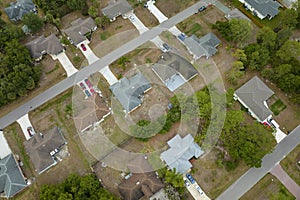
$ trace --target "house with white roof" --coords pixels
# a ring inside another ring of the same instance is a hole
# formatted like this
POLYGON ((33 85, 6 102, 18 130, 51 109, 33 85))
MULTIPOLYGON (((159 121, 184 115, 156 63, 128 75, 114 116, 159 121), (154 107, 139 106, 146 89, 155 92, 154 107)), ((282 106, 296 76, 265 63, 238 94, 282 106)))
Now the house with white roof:
POLYGON ((178 133, 177 135, 167 142, 170 148, 162 153, 161 152, 160 158, 164 161, 165 161, 167 165, 171 170, 175 168, 177 172, 183 174, 191 169, 192 165, 189 161, 193 158, 198 158, 204 153, 203 151, 198 144, 194 142, 194 138, 189 134, 182 138, 178 133))

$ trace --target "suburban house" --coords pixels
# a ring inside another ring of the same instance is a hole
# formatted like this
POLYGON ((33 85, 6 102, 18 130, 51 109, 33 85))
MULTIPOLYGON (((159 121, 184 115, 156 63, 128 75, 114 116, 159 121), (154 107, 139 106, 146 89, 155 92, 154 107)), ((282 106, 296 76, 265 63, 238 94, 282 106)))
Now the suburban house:
POLYGON ((13 154, 10 154, 5 157, 1 159, 0 160, 0 198, 10 198, 12 197, 25 188, 27 185, 21 169, 18 163, 14 157, 13 154))
POLYGON ((256 76, 255 75, 252 79, 247 82, 237 90, 235 91, 234 95, 234 99, 239 101, 244 107, 248 109, 249 114, 253 117, 258 121, 262 123, 267 122, 272 116, 272 112, 268 107, 267 103, 266 102, 274 93, 265 83, 256 76))
POLYGON ((71 43, 77 46, 82 42, 86 40, 87 40, 86 35, 90 33, 91 33, 97 29, 97 26, 94 20, 90 17, 83 19, 79 18, 71 22, 71 26, 68 28, 61 31, 66 34, 71 43))
POLYGON ((28 49, 32 57, 33 58, 37 61, 41 60, 43 55, 47 54, 56 55, 64 51, 64 49, 59 40, 54 34, 49 35, 51 36, 46 37, 43 35, 31 41, 24 45, 28 48, 28 49))
POLYGON ((111 0, 106 7, 102 9, 102 13, 110 19, 110 21, 115 21, 117 17, 121 15, 124 19, 127 18, 126 15, 133 12, 133 9, 131 5, 125 0, 111 0))
POLYGON ((76 114, 75 112, 73 119, 76 127, 78 131, 83 132, 89 128, 97 126, 97 124, 101 123, 111 112, 111 110, 103 99, 97 92, 96 94, 92 95, 92 97, 85 99, 81 104, 80 102, 80 107, 79 107, 75 109, 76 114))
POLYGON ((282 5, 275 0, 238 0, 245 5, 244 6, 244 7, 250 10, 254 16, 256 16, 261 19, 263 19, 267 17, 270 20, 274 17, 279 13, 279 9, 278 8, 282 5))
POLYGON ((17 0, 17 2, 11 2, 9 7, 6 7, 4 10, 11 21, 16 22, 22 20, 22 17, 27 14, 31 12, 33 13, 37 13, 38 11, 35 5, 32 1, 33 0, 17 0))
POLYGON ((186 39, 183 41, 188 50, 193 56, 194 59, 196 60, 204 56, 206 56, 207 59, 217 53, 217 48, 216 48, 221 42, 213 33, 209 33, 204 36, 198 39, 196 35, 192 35, 191 37, 184 38, 186 39))
POLYGON ((160 156, 163 161, 165 161, 169 169, 176 169, 176 172, 183 174, 191 169, 192 165, 189 161, 193 158, 198 158, 204 153, 203 151, 198 144, 194 142, 194 138, 189 134, 182 138, 178 133, 177 135, 167 142, 170 148, 166 151, 162 152, 160 156))
POLYGON ((4 158, 10 154, 12 153, 10 148, 5 137, 4 136, 3 131, 0 130, 0 144, 1 148, 0 153, 0 160, 4 158))
POLYGON ((242 13, 239 9, 236 8, 230 11, 230 12, 225 15, 225 18, 229 20, 234 19, 232 18, 240 19, 244 19, 248 21, 251 21, 246 15, 242 13))
POLYGON ((152 65, 152 69, 154 72, 166 86, 171 92, 172 92, 182 85, 187 82, 193 78, 198 74, 197 71, 192 64, 182 57, 178 55, 173 53, 168 52, 162 54, 159 59, 156 63, 152 65))
POLYGON ((152 88, 151 84, 148 81, 141 73, 137 73, 137 74, 133 76, 129 79, 125 77, 119 80, 114 84, 110 86, 110 88, 115 97, 117 98, 123 107, 126 113, 129 113, 133 111, 141 105, 143 101, 144 94, 152 88))
POLYGON ((33 136, 28 140, 24 142, 24 145, 27 153, 31 159, 34 165, 36 171, 40 174, 44 172, 50 168, 51 167, 57 164, 57 160, 56 155, 65 144, 67 144, 67 143, 64 138, 61 131, 58 127, 55 127, 51 129, 51 130, 44 134, 36 134, 33 136))
POLYGON ((155 193, 161 190, 164 186, 164 185, 159 178, 155 173, 153 170, 146 157, 145 157, 141 155, 139 156, 138 156, 132 161, 127 165, 131 173, 131 176, 127 179, 125 179, 122 183, 118 185, 118 189, 120 193, 124 200, 139 200, 143 198, 144 196, 147 199, 151 198, 155 193))
POLYGON ((282 0, 281 2, 285 7, 289 8, 289 9, 293 7, 294 4, 297 5, 297 0, 282 0))

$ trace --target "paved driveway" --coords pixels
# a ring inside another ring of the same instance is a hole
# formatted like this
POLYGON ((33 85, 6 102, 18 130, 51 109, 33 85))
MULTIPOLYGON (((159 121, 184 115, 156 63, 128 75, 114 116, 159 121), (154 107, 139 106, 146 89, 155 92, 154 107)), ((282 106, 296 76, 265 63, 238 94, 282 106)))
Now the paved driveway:
POLYGON ((19 123, 19 124, 21 128, 26 139, 27 140, 29 140, 31 137, 28 132, 27 129, 28 127, 32 127, 33 130, 33 127, 29 119, 29 117, 27 113, 26 115, 25 115, 16 121, 19 123))
POLYGON ((7 114, 0 119, 0 128, 4 128, 16 121, 19 118, 41 105, 60 94, 66 90, 79 82, 85 78, 99 71, 122 56, 123 56, 150 40, 154 38, 160 34, 164 31, 174 26, 184 20, 193 15, 193 11, 203 3, 199 1, 186 9, 182 11, 174 16, 148 31, 124 44, 101 58, 97 61, 88 66, 83 68, 75 74, 74 74, 58 83, 30 100, 27 101, 22 105, 16 109, 7 114))
POLYGON ((134 13, 132 13, 128 15, 128 18, 131 22, 136 28, 139 32, 141 34, 142 34, 147 31, 149 30, 140 20, 134 13), (133 19, 130 19, 131 18, 133 19))
POLYGON ((216 1, 212 4, 216 7, 226 15, 231 11, 230 9, 220 2, 218 1, 216 1))
POLYGON ((8 144, 6 139, 5 138, 3 134, 3 131, 0 131, 0 148, 1 146, 0 155, 0 159, 2 159, 8 155, 12 153, 10 148, 8 144))
MULTIPOLYGON (((135 27, 136 27, 140 34, 142 34, 148 30, 149 30, 139 19, 134 13, 128 15, 128 18, 135 27)), ((150 40, 152 42, 159 48, 161 49, 163 48, 162 45, 164 43, 159 36, 156 36, 154 39, 150 40)))
POLYGON ((99 59, 90 48, 88 45, 90 42, 87 40, 84 41, 77 45, 77 48, 79 48, 88 61, 89 64, 91 64, 97 61, 98 59, 99 61, 99 59), (84 45, 86 49, 85 51, 82 49, 81 44, 85 44, 84 45))
POLYGON ((155 1, 150 0, 150 1, 147 2, 147 7, 150 12, 158 19, 159 23, 161 23, 167 20, 168 19, 154 4, 155 1))
POLYGON ((68 77, 74 74, 78 71, 73 65, 65 53, 66 52, 63 52, 57 55, 51 55, 51 56, 55 61, 57 58, 65 70, 67 74, 68 77))
POLYGON ((110 86, 111 85, 112 85, 118 81, 118 80, 112 72, 108 66, 105 67, 99 71, 105 78, 108 82, 110 86))
POLYGON ((295 182, 283 169, 280 164, 278 164, 271 170, 271 174, 273 174, 276 178, 280 180, 283 185, 297 198, 295 199, 300 199, 300 187, 295 182))
MULTIPOLYGON (((206 195, 202 189, 201 190, 203 191, 203 195, 199 195, 201 194, 196 190, 196 186, 199 186, 201 188, 196 181, 194 184, 191 184, 189 181, 190 185, 188 186, 186 185, 187 190, 188 190, 195 200, 210 200, 210 198, 206 195)), ((188 179, 186 178, 184 174, 183 179, 184 181, 188 179)))

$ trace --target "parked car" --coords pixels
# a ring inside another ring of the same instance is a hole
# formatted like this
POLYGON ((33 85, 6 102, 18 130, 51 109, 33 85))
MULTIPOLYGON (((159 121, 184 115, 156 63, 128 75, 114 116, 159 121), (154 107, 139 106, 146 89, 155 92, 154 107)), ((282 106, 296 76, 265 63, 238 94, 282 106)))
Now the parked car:
POLYGON ((190 186, 190 182, 186 179, 184 181, 185 186, 188 187, 190 186))
POLYGON ((204 12, 202 11, 206 10, 206 6, 201 6, 198 10, 198 12, 204 12))
POLYGON ((205 193, 201 190, 200 186, 197 185, 195 188, 200 194, 202 197, 204 194, 205 193))
POLYGON ((85 79, 85 83, 87 84, 89 88, 92 88, 93 86, 91 82, 87 79, 85 79))
POLYGON ((183 33, 182 32, 179 36, 178 34, 178 38, 182 41, 184 41, 186 37, 187 36, 183 33))
POLYGON ((87 90, 85 90, 85 93, 87 97, 90 97, 91 95, 91 93, 87 90))
POLYGON ((188 173, 187 172, 186 176, 189 181, 193 184, 195 183, 195 181, 193 177, 188 173))
POLYGON ((60 149, 55 149, 49 153, 51 154, 49 155, 53 156, 60 151, 58 150, 60 149))
POLYGON ((167 43, 165 43, 162 45, 168 52, 170 49, 170 48, 167 43))
POLYGON ((83 51, 86 51, 87 50, 84 44, 82 44, 80 45, 83 51))
POLYGON ((84 91, 86 89, 85 84, 84 86, 84 82, 83 84, 81 81, 80 86, 84 91))
POLYGON ((96 93, 94 89, 90 89, 90 91, 93 95, 94 94, 96 93))
POLYGON ((28 133, 31 138, 34 134, 35 136, 35 133, 32 127, 31 126, 27 128, 28 133))

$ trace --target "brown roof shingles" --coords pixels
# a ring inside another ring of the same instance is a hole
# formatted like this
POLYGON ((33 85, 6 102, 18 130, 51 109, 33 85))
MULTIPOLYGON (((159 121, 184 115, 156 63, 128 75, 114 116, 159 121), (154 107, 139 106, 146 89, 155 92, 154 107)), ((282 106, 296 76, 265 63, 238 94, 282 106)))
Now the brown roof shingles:
POLYGON ((87 98, 89 99, 84 100, 82 104, 84 107, 78 111, 77 112, 74 117, 74 121, 76 126, 78 130, 83 131, 88 127, 99 121, 104 118, 104 117, 110 113, 110 109, 107 106, 105 100, 97 94, 92 95, 94 96, 87 98))

